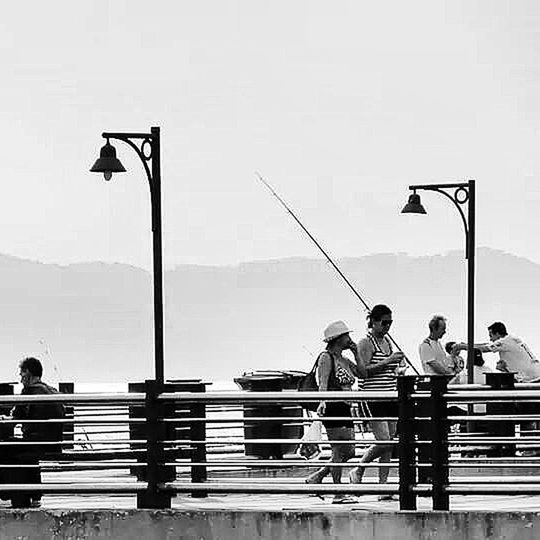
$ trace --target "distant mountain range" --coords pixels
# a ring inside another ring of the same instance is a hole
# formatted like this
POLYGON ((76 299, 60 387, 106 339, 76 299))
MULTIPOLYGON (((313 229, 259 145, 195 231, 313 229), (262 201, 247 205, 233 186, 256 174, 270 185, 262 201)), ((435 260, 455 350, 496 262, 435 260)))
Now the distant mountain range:
MULTIPOLYGON (((258 369, 309 369, 322 344, 321 333, 326 324, 336 319, 342 319, 355 329, 354 338, 359 339, 365 331, 365 314, 361 305, 326 262, 318 259, 290 258, 221 267, 183 265, 165 273, 165 312, 166 376, 172 378, 203 378, 207 380, 230 380, 246 371, 258 369)), ((0 350, 3 360, 1 370, 3 380, 17 380, 17 361, 26 355, 37 355, 45 361, 46 379, 94 382, 134 381, 152 377, 154 372, 153 343, 152 276, 144 270, 121 264, 88 263, 63 266, 39 263, 8 256, 0 256, 0 350)), ((340 267, 370 304, 385 302, 394 309, 393 336, 412 359, 417 360, 417 345, 427 333, 427 322, 433 313, 442 313, 449 318, 448 339, 466 340, 466 265, 462 253, 452 252, 441 256, 413 257, 403 254, 382 254, 338 260, 340 267)), ((477 253, 477 340, 487 340, 486 325, 496 320, 505 320, 511 332, 521 336, 539 355, 540 265, 503 252, 482 248, 477 253)))

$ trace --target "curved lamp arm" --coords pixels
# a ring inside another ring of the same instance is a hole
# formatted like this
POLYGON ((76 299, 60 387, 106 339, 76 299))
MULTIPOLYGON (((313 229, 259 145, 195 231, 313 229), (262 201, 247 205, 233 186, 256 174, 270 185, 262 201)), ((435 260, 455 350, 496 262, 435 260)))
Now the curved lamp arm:
POLYGON ((443 195, 451 201, 460 214, 464 229, 466 243, 465 252, 465 257, 469 259, 469 228, 466 216, 462 209, 462 205, 467 204, 469 200, 469 183, 462 183, 460 184, 451 184, 419 185, 409 186, 409 189, 415 191, 419 190, 434 191, 443 195), (453 193, 448 192, 449 189, 455 189, 453 193), (464 194, 464 198, 459 196, 460 192, 464 194))
POLYGON ((135 151, 143 165, 146 173, 149 184, 151 190, 153 190, 153 177, 148 163, 153 159, 153 146, 154 134, 124 133, 111 133, 105 132, 101 135, 107 139, 113 139, 121 141, 127 144, 135 151), (142 141, 139 146, 133 142, 133 139, 142 141), (150 151, 149 153, 145 152, 145 146, 149 144, 150 151))

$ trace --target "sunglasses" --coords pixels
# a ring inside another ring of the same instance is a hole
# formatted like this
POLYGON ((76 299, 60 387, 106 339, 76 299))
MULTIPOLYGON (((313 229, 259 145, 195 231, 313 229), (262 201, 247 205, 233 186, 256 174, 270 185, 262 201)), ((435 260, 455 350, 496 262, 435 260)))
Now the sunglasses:
POLYGON ((384 326, 391 326, 391 325, 393 322, 393 320, 383 320, 382 322, 381 320, 381 325, 384 326))

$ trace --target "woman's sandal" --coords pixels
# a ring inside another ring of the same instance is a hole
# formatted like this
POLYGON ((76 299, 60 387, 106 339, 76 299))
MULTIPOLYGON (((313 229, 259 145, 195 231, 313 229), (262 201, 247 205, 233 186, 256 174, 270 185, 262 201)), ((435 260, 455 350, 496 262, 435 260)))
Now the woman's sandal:
POLYGON ((366 468, 356 467, 349 472, 349 482, 352 484, 358 484, 362 482, 363 475, 366 468), (361 469, 361 473, 360 474, 359 469, 361 469))
POLYGON ((355 497, 350 495, 344 494, 342 495, 338 494, 336 495, 335 495, 332 501, 332 504, 354 504, 358 502, 358 499, 355 497))
POLYGON ((378 501, 397 501, 399 500, 395 494, 383 494, 378 496, 378 501))
MULTIPOLYGON (((317 484, 321 484, 322 482, 313 481, 312 479, 311 482, 309 477, 304 480, 305 484, 310 485, 317 484)), ((318 493, 309 493, 308 496, 311 497, 317 497, 321 499, 323 501, 325 500, 323 495, 318 493)))

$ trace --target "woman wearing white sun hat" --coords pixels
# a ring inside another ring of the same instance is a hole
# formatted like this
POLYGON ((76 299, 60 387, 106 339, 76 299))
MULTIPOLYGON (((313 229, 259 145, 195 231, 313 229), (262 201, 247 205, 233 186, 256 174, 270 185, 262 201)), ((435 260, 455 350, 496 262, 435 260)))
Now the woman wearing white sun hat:
MULTIPOLYGON (((342 321, 335 321, 326 327, 324 331, 324 340, 327 344, 325 350, 319 355, 317 363, 317 371, 320 391, 350 390, 356 379, 365 377, 366 371, 363 363, 358 354, 357 346, 350 337, 350 328, 342 321), (356 363, 342 355, 344 350, 349 350, 353 353, 356 363)), ((331 444, 332 458, 332 463, 343 463, 355 456, 354 435, 354 425, 352 420, 351 405, 346 402, 326 402, 322 401, 316 411, 321 417, 330 441, 350 441, 350 444, 331 444), (343 419, 337 420, 325 420, 325 418, 338 417, 343 419)), ((307 478, 305 483, 321 483, 326 476, 331 472, 333 481, 337 484, 341 483, 342 467, 325 466, 321 468, 307 478)), ((338 503, 357 502, 353 497, 341 495, 335 495, 333 502, 338 503)))

